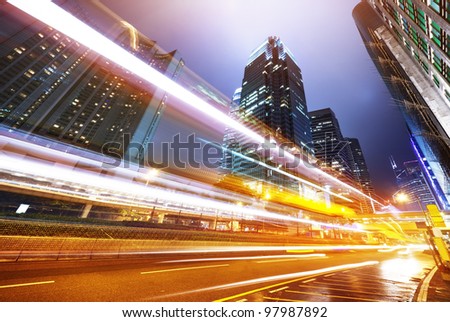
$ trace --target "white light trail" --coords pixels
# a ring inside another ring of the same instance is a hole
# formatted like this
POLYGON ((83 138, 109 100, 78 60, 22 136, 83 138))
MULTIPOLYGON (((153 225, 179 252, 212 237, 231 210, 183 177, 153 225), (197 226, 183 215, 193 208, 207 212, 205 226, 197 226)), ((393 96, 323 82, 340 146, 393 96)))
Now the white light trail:
POLYGON ((249 157, 243 154, 233 151, 232 150, 233 153, 241 158, 245 159, 251 162, 257 163, 258 165, 263 166, 270 170, 275 171, 299 182, 304 183, 312 187, 325 192, 338 198, 349 202, 353 202, 352 200, 326 189, 306 180, 303 179, 292 174, 282 170, 277 167, 270 166, 262 162, 249 157))
POLYGON ((205 258, 188 259, 182 260, 174 260, 159 262, 162 263, 190 263, 194 262, 223 261, 246 261, 250 260, 269 259, 302 259, 309 258, 326 257, 326 254, 307 254, 303 255, 277 255, 255 256, 229 257, 205 258))
MULTIPOLYGON (((296 222, 358 232, 365 232, 364 230, 332 224, 297 218, 252 208, 242 207, 232 203, 221 202, 211 199, 198 197, 194 195, 147 186, 136 184, 131 182, 121 181, 119 185, 113 178, 101 177, 95 174, 80 172, 68 167, 64 167, 59 165, 50 165, 30 160, 8 156, 3 156, 0 160, 0 170, 4 172, 15 173, 23 173, 30 177, 39 177, 46 178, 48 182, 57 182, 61 181, 69 183, 73 186, 84 186, 92 188, 118 192, 126 199, 131 195, 136 195, 145 196, 150 199, 157 198, 171 203, 189 205, 196 207, 206 208, 210 208, 231 213, 285 221, 296 222)), ((73 191, 66 190, 59 188, 61 193, 69 194, 73 191)), ((41 186, 40 189, 45 190, 46 186, 41 186)), ((52 187, 51 190, 55 191, 56 188, 52 187)))
POLYGON ((187 103, 201 112, 216 120, 218 120, 253 139, 260 143, 264 143, 264 138, 260 135, 248 129, 238 122, 232 119, 169 78, 159 72, 106 37, 49 0, 8 0, 8 2, 30 15, 57 30, 101 55, 106 58, 114 62, 150 83, 155 85, 165 91, 187 103))
MULTIPOLYGON (((112 41, 49 0, 7 0, 9 3, 46 24, 60 31, 76 41, 126 69, 150 83, 155 85, 171 95, 185 102, 202 113, 234 129, 259 143, 264 143, 265 138, 249 129, 203 100, 169 78, 159 72, 112 41)), ((346 188, 381 205, 378 201, 366 195, 361 191, 337 179, 318 168, 312 168, 321 175, 325 176, 346 188)), ((285 150, 284 152, 287 156, 294 160, 298 158, 285 150)), ((274 170, 281 173, 279 169, 275 168, 274 170)), ((312 184, 307 181, 306 184, 312 184)))
MULTIPOLYGON (((341 251, 366 250, 391 249, 393 246, 377 245, 307 245, 303 246, 226 246, 208 247, 192 249, 193 248, 182 250, 164 250, 156 251, 134 252, 130 252, 130 254, 154 255, 167 254, 199 254, 203 253, 207 254, 216 253, 220 253, 241 252, 280 251, 293 252, 291 253, 306 251, 341 251)), ((403 248, 410 247, 412 246, 403 246, 403 248)), ((400 248, 394 248, 397 250, 400 248)))
POLYGON ((337 266, 318 269, 310 271, 272 276, 260 278, 238 282, 217 286, 212 287, 201 290, 202 291, 218 289, 222 289, 233 288, 251 285, 256 284, 272 282, 276 281, 283 280, 295 279, 312 275, 318 275, 328 273, 328 272, 344 270, 368 266, 378 265, 380 263, 377 261, 369 261, 365 262, 352 264, 348 264, 337 266))
MULTIPOLYGON (((176 296, 199 293, 200 292, 206 292, 234 288, 259 284, 265 284, 280 281, 285 281, 283 284, 291 283, 302 279, 302 278, 318 276, 328 273, 368 266, 378 265, 381 262, 375 261, 368 261, 364 262, 335 266, 327 267, 319 269, 288 274, 284 274, 253 279, 243 281, 220 285, 181 292, 169 295, 171 296, 176 296)), ((240 297, 243 294, 237 294, 229 297, 214 301, 215 302, 222 302, 240 297)), ((246 292, 246 294, 253 293, 272 288, 274 285, 270 285, 255 290, 246 292)), ((163 299, 168 296, 164 295, 162 296, 149 298, 148 300, 163 299)))

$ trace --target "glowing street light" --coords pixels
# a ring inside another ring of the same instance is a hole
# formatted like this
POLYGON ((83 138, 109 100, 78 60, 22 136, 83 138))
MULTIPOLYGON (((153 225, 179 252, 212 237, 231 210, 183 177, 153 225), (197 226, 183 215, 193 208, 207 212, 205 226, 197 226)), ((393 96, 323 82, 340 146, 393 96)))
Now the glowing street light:
POLYGON ((145 177, 147 180, 146 186, 148 183, 148 182, 158 176, 160 171, 157 169, 153 168, 151 169, 146 173, 145 177))
POLYGON ((405 193, 404 192, 400 192, 396 194, 395 193, 394 198, 395 200, 400 203, 405 203, 409 201, 410 201, 410 200, 409 196, 405 193))

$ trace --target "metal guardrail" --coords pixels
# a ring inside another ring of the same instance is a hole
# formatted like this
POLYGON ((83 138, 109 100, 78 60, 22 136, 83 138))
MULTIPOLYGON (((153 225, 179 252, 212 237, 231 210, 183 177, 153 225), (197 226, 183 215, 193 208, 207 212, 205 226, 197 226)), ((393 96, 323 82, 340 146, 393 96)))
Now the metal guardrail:
MULTIPOLYGON (((151 253, 178 250, 191 250, 196 248, 233 246, 242 245, 242 243, 218 241, 212 242, 205 241, 157 240, 104 239, 75 238, 69 237, 64 238, 56 237, 35 237, 13 236, 0 236, 0 262, 8 262, 34 260, 61 260, 132 257, 149 255, 151 253)), ((266 244, 260 243, 245 243, 246 246, 263 246, 266 244)))
POLYGON ((239 232, 223 232, 151 228, 63 223, 16 220, 0 220, 0 261, 49 260, 111 258, 119 258, 129 256, 142 256, 154 252, 174 250, 185 250, 208 247, 251 246, 274 246, 320 244, 349 244, 353 241, 310 238, 284 235, 275 235, 239 232))

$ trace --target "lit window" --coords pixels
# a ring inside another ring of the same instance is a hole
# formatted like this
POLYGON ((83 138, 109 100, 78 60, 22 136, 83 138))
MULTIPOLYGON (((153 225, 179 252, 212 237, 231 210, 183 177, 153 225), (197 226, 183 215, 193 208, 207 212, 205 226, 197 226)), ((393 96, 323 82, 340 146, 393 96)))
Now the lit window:
POLYGON ((432 9, 438 13, 440 13, 440 1, 438 0, 431 0, 429 5, 432 9))

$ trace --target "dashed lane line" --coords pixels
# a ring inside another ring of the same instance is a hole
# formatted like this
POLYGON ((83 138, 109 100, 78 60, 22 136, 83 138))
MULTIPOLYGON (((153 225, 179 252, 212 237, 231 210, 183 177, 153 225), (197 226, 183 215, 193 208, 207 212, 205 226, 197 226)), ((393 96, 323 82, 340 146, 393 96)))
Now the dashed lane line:
POLYGON ((0 286, 0 289, 13 288, 17 287, 32 286, 36 285, 51 284, 56 282, 54 281, 44 281, 40 282, 36 282, 24 283, 19 284, 3 285, 0 286))
POLYGON ((272 294, 280 291, 285 290, 289 288, 289 286, 284 286, 286 287, 282 287, 274 290, 270 290, 269 293, 272 294))
POLYGON ((142 275, 160 273, 171 272, 180 271, 191 270, 202 269, 213 268, 222 267, 226 267, 230 265, 228 264, 223 264, 221 265, 213 265, 203 266, 187 267, 171 269, 160 270, 143 272, 139 273, 142 275))

